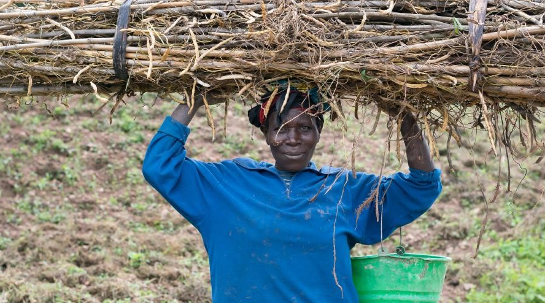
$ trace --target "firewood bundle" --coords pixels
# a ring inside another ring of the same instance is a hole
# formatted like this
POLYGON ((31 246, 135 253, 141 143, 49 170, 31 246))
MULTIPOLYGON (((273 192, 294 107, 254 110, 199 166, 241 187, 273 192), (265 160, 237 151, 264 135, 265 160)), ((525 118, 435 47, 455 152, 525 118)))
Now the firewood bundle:
POLYGON ((120 97, 135 92, 157 92, 163 95, 173 93, 190 103, 195 94, 213 91, 228 98, 257 99, 265 87, 280 79, 296 79, 319 87, 324 99, 331 103, 335 113, 342 117, 347 110, 346 101, 357 111, 359 105, 374 103, 383 108, 395 104, 428 118, 426 122, 456 135, 454 129, 468 108, 477 108, 473 122, 491 130, 498 113, 507 113, 528 121, 540 116, 539 108, 545 104, 545 2, 541 0, 372 0, 368 1, 280 0, 191 0, 186 1, 154 0, 111 1, 103 0, 0 0, 0 96, 61 95, 75 93, 94 93, 120 97))

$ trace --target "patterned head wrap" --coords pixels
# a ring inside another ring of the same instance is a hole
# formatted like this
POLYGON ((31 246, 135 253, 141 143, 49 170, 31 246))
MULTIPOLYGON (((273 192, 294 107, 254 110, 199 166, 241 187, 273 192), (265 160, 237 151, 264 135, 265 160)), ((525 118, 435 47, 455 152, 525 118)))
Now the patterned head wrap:
POLYGON ((259 104, 249 110, 248 115, 250 123, 257 127, 266 126, 268 116, 275 111, 280 114, 277 115, 278 124, 281 124, 285 116, 290 109, 298 109, 305 110, 310 114, 316 117, 320 124, 320 129, 324 122, 323 113, 330 109, 329 104, 320 101, 319 93, 317 87, 310 87, 304 83, 296 81, 281 80, 276 82, 272 85, 266 88, 267 92, 261 98, 259 104))

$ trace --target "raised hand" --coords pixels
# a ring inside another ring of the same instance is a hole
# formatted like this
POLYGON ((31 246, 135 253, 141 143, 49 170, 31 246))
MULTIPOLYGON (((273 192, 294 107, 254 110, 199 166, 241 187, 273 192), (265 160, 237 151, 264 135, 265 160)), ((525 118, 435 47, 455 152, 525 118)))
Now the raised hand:
POLYGON ((198 109, 205 105, 205 98, 206 100, 206 104, 211 105, 222 103, 226 101, 227 97, 214 90, 205 92, 199 93, 195 95, 192 101, 194 103, 191 107, 187 104, 179 104, 170 116, 182 124, 187 126, 191 121, 198 109))

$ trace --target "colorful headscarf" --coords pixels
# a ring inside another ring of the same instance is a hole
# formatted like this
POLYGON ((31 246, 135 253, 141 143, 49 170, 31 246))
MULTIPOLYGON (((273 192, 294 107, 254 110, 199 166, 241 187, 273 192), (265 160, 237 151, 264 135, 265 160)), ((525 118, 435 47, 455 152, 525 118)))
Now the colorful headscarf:
POLYGON ((317 87, 311 87, 302 82, 290 80, 280 80, 265 88, 267 91, 261 98, 259 104, 249 110, 248 113, 249 120, 252 125, 259 127, 266 125, 267 118, 273 111, 277 112, 278 124, 281 124, 284 117, 290 109, 299 108, 303 110, 308 110, 309 114, 316 116, 323 125, 323 113, 330 109, 329 104, 320 101, 320 96, 317 87), (285 96, 289 93, 289 96, 285 96))

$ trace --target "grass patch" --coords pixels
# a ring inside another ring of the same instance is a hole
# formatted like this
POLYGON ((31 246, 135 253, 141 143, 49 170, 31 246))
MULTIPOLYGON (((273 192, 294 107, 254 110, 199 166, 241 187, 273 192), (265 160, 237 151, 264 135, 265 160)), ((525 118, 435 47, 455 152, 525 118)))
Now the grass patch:
POLYGON ((479 284, 478 288, 471 290, 467 297, 468 302, 482 303, 487 303, 496 302, 498 303, 511 302, 541 303, 545 302, 545 268, 545 236, 505 240, 501 239, 497 243, 482 250, 479 259, 489 266, 490 271, 484 272, 479 280, 479 284))

